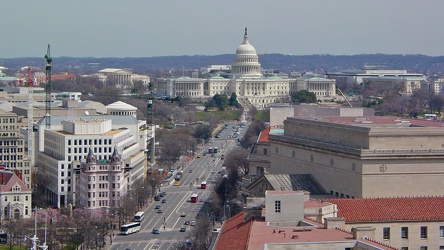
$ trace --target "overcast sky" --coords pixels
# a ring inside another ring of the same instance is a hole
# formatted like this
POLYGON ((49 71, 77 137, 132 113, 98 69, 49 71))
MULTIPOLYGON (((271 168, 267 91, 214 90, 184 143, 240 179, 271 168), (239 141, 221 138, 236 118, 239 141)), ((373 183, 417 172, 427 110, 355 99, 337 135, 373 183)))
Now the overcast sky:
POLYGON ((268 1, 256 0, 226 0, 222 1, 202 0, 125 0, 78 0, 74 1, 44 0, 34 1, 16 0, 12 1, 0 0, 0 58, 29 57, 41 57, 46 53, 47 43, 51 44, 51 56, 56 57, 66 56, 77 57, 144 57, 178 55, 205 55, 234 54, 237 47, 242 43, 244 28, 248 26, 249 40, 259 54, 274 53, 301 55, 323 54, 340 55, 371 54, 375 53, 394 54, 422 54, 435 56, 444 54, 444 0, 373 0, 369 1, 349 0, 272 0, 268 1))

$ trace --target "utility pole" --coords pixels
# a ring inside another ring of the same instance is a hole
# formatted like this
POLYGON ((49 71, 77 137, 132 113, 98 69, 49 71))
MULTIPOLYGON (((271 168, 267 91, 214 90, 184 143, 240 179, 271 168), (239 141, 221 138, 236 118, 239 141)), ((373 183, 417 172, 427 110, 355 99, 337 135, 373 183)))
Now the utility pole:
POLYGON ((147 120, 146 125, 147 129, 151 134, 151 136, 148 143, 147 154, 147 160, 151 166, 154 165, 155 161, 155 126, 153 122, 153 97, 151 99, 151 95, 147 101, 147 120))
POLYGON ((31 238, 32 242, 32 248, 30 249, 35 250, 39 249, 38 248, 37 244, 38 240, 37 233, 37 207, 35 207, 34 212, 35 219, 34 224, 35 224, 34 227, 35 227, 34 230, 34 236, 31 238))

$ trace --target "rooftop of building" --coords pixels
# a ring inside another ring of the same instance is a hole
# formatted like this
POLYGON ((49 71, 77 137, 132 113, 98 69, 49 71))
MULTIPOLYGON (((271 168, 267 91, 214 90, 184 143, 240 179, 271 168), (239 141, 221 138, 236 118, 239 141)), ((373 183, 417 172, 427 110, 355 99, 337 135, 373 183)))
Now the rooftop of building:
POLYGON ((444 220, 444 196, 440 196, 436 197, 405 197, 383 198, 368 198, 346 199, 323 199, 322 201, 336 204, 338 209, 338 217, 342 217, 346 219, 346 223, 367 222, 405 221, 427 221, 444 220))
POLYGON ((444 122, 440 121, 434 121, 418 119, 408 118, 402 118, 394 116, 361 116, 357 117, 323 116, 317 117, 289 117, 286 119, 302 119, 321 122, 330 123, 349 125, 353 126, 372 127, 382 126, 387 127, 444 127, 444 122))
POLYGON ((258 139, 258 142, 269 142, 268 138, 269 136, 269 134, 283 135, 284 134, 284 130, 283 128, 275 127, 269 127, 261 131, 261 132, 258 139))
POLYGON ((315 180, 311 174, 265 174, 260 177, 251 183, 247 188, 247 190, 262 182, 262 181, 266 181, 272 188, 272 190, 283 192, 299 191, 308 191, 312 195, 324 195, 327 193, 322 186, 315 180))
POLYGON ((224 223, 214 248, 215 250, 230 249, 242 249, 255 250, 264 249, 266 245, 275 244, 282 244, 286 245, 293 244, 309 244, 314 243, 334 244, 338 242, 348 242, 353 246, 359 241, 363 242, 376 248, 383 249, 395 249, 395 248, 372 241, 361 239, 355 239, 352 233, 338 229, 327 229, 311 224, 311 221, 304 221, 307 226, 289 227, 270 226, 266 221, 255 218, 244 220, 244 211, 230 218, 224 223))
POLYGON ((131 71, 122 69, 114 68, 107 68, 103 69, 97 72, 102 73, 131 73, 131 71))
MULTIPOLYGON (((103 119, 107 119, 112 120, 112 124, 122 125, 135 124, 139 124, 139 121, 133 116, 110 115, 101 115, 91 116, 85 115, 83 116, 76 116, 75 119, 82 119, 85 120, 103 119)), ((72 116, 51 116, 51 125, 59 125, 63 122, 62 121, 74 119, 72 116)), ((45 117, 42 117, 37 124, 41 126, 41 125, 45 125, 46 120, 45 117)))
MULTIPOLYGON (((109 137, 118 134, 126 129, 113 129, 101 134, 86 134, 89 136, 94 136, 109 137)), ((65 136, 78 136, 85 135, 84 133, 78 134, 73 134, 62 130, 58 130, 56 131, 51 131, 53 132, 60 135, 65 136)))
POLYGON ((106 106, 107 109, 110 110, 118 110, 129 111, 133 111, 137 110, 137 108, 133 106, 121 101, 117 101, 117 102, 112 103, 106 106))

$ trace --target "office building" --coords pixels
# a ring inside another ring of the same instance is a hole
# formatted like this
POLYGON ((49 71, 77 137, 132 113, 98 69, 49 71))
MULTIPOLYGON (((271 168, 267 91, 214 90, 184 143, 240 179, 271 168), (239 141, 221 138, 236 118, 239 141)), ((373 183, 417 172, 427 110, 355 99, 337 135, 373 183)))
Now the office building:
POLYGON ((270 143, 270 163, 269 174, 310 174, 329 193, 338 197, 351 198, 441 195, 444 191, 444 185, 442 181, 444 174, 444 167, 442 163, 444 159, 443 143, 444 139, 444 127, 442 122, 413 119, 406 119, 390 116, 382 117, 374 116, 364 117, 288 117, 284 122, 284 134, 269 134, 268 138, 270 143))

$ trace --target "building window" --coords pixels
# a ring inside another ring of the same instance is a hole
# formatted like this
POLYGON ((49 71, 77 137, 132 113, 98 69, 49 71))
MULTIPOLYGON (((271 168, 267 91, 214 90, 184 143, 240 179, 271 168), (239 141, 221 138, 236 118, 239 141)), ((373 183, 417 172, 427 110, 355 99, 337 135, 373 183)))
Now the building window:
POLYGON ((263 155, 267 155, 267 149, 265 147, 263 150, 263 155))
POLYGON ((427 228, 426 226, 422 226, 420 229, 420 238, 422 239, 426 239, 427 237, 427 228))
POLYGON ((427 246, 422 246, 421 245, 420 250, 427 250, 427 246))
POLYGON ((390 239, 390 228, 388 227, 384 227, 383 230, 383 239, 387 240, 390 239))
POLYGON ((408 239, 408 227, 401 227, 401 238, 404 239, 408 239))
POLYGON ((440 232, 440 237, 444 237, 444 226, 440 226, 439 230, 440 232))
POLYGON ((281 211, 281 201, 279 200, 280 201, 275 201, 275 211, 276 213, 280 213, 281 211))
POLYGON ((401 250, 408 250, 408 247, 401 247, 401 250))

